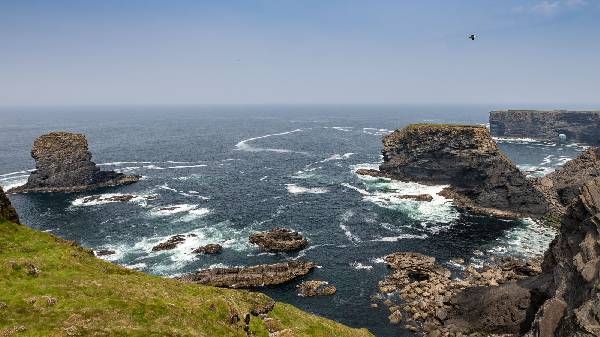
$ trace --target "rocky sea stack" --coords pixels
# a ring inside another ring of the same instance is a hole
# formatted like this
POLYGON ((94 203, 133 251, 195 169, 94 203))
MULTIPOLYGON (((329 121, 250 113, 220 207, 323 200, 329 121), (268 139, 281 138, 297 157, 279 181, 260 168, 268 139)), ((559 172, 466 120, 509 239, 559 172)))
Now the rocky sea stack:
POLYGON ((18 215, 15 209, 12 205, 1 187, 0 188, 0 220, 7 220, 16 223, 20 223, 18 215))
POLYGON ((138 181, 141 176, 129 176, 112 171, 103 171, 91 160, 92 156, 88 149, 88 145, 85 135, 65 132, 53 132, 39 137, 35 140, 31 154, 36 162, 36 170, 32 172, 26 184, 9 190, 8 193, 47 192, 73 192, 98 188, 130 184, 138 181))
POLYGON ((387 135, 383 140, 383 162, 380 166, 379 175, 405 181, 414 181, 427 184, 451 185, 441 193, 453 199, 457 206, 479 213, 508 217, 529 216, 543 216, 548 210, 544 195, 526 177, 499 148, 486 128, 481 126, 444 125, 430 124, 415 124, 387 135))
POLYGON ((580 142, 597 145, 600 145, 600 111, 578 111, 556 110, 549 111, 531 110, 508 110, 506 111, 491 111, 489 116, 491 135, 499 137, 511 137, 530 138, 549 141, 559 141, 559 135, 564 135, 564 141, 571 142, 580 142))

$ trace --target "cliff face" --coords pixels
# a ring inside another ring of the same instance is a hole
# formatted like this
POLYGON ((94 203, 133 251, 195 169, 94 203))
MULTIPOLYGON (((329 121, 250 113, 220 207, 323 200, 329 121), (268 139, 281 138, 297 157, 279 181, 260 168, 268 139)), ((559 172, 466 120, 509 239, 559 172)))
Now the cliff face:
POLYGON ((7 220, 15 223, 19 223, 19 218, 14 208, 11 204, 10 201, 5 194, 2 188, 0 186, 0 220, 7 220))
POLYGON ((565 134, 568 142, 582 142, 592 144, 600 144, 600 111, 575 111, 559 110, 549 111, 527 110, 509 110, 505 111, 492 111, 489 118, 491 134, 494 136, 505 137, 522 137, 554 141, 558 140, 559 134, 565 134))
POLYGON ((516 216, 523 214, 538 216, 547 213, 547 206, 543 195, 523 174, 498 147, 485 127, 474 126, 424 125, 412 125, 394 132, 383 139, 384 147, 383 151, 384 161, 379 170, 386 175, 397 179, 437 184, 447 184, 452 186, 444 192, 451 197, 461 206, 483 212, 493 209, 502 211, 507 215, 511 213, 516 216))
POLYGON ((600 148, 589 148, 576 158, 564 164, 562 167, 542 178, 537 179, 536 186, 545 194, 554 214, 559 216, 563 215, 566 208, 579 194, 580 188, 587 182, 597 177, 600 177, 600 148))
POLYGON ((95 163, 91 161, 92 156, 88 149, 88 145, 85 135, 62 132, 55 132, 40 136, 35 140, 31 154, 36 162, 36 170, 32 172, 26 184, 8 191, 8 193, 33 192, 71 192, 102 187, 128 184, 139 180, 140 176, 128 176, 112 171, 101 171, 95 163))
POLYGON ((583 184, 579 194, 568 208, 566 214, 563 218, 559 236, 554 241, 545 255, 542 267, 543 271, 542 277, 550 280, 548 287, 550 297, 537 312, 529 336, 541 337, 546 336, 600 336, 600 177, 583 184))

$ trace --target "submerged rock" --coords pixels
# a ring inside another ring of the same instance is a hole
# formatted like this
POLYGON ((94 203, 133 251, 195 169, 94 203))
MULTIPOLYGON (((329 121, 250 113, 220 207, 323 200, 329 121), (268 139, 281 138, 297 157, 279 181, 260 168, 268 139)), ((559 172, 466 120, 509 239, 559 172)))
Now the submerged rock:
POLYGON ((289 261, 275 264, 266 264, 248 267, 218 268, 203 270, 194 273, 188 274, 180 278, 183 281, 203 284, 220 287, 239 288, 250 288, 267 286, 281 284, 307 274, 315 267, 315 263, 300 261, 289 261))
POLYGON ((20 220, 17 213, 15 209, 1 187, 0 188, 0 220, 7 220, 11 222, 20 223, 20 220))
POLYGON ((561 138, 568 142, 582 142, 595 145, 600 143, 600 111, 578 111, 556 110, 551 111, 529 110, 509 110, 505 111, 491 111, 489 118, 491 134, 497 137, 508 137, 531 138, 540 140, 556 142, 563 141, 561 138))
POLYGON ((103 171, 91 160, 92 156, 88 149, 88 145, 85 135, 63 132, 53 132, 39 137, 35 140, 31 154, 36 162, 36 170, 32 172, 26 184, 9 190, 8 193, 45 192, 73 192, 92 189, 129 184, 136 182, 142 177, 138 176, 129 176, 113 171, 103 171))
POLYGON ((209 245, 202 246, 197 248, 192 251, 192 253, 201 254, 218 254, 222 252, 222 246, 218 244, 207 244, 209 245))
POLYGON ((454 200, 456 205, 476 213, 489 214, 502 217, 541 216, 547 212, 548 207, 543 194, 525 176, 498 147, 485 127, 474 126, 418 124, 398 130, 384 137, 383 162, 380 166, 380 170, 385 176, 404 181, 412 181, 428 184, 450 185, 441 194, 454 200))
POLYGON ((104 196, 102 195, 94 195, 86 197, 82 200, 83 204, 94 202, 127 202, 137 198, 141 198, 145 200, 155 200, 159 198, 158 195, 139 196, 127 194, 125 195, 104 196))
POLYGON ((301 283, 301 284, 297 286, 299 296, 309 297, 320 296, 330 296, 335 294, 337 290, 335 286, 329 284, 328 282, 324 281, 311 280, 309 281, 305 281, 301 283))
POLYGON ((419 194, 417 195, 403 195, 399 197, 402 199, 408 199, 418 201, 430 202, 434 199, 433 198, 431 195, 427 194, 419 194))
POLYGON ((287 228, 275 228, 269 231, 256 233, 250 236, 249 242, 258 245, 262 251, 277 252, 286 252, 299 250, 304 248, 308 245, 308 241, 299 233, 287 228))

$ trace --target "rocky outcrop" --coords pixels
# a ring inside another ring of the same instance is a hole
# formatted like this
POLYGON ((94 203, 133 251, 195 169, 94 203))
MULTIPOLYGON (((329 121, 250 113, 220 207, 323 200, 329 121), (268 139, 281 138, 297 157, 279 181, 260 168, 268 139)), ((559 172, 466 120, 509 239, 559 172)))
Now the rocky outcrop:
POLYGON ((218 244, 207 244, 207 245, 199 247, 193 250, 192 253, 199 254, 220 254, 222 251, 222 246, 218 244))
POLYGON ((309 273, 315 266, 313 262, 295 261, 289 261, 275 264, 268 264, 246 267, 222 268, 216 268, 203 270, 183 276, 180 279, 187 282, 204 284, 218 287, 241 288, 251 288, 275 285, 284 283, 309 273))
POLYGON ((565 135, 568 142, 579 142, 597 145, 600 144, 600 111, 578 111, 556 110, 550 111, 528 110, 509 110, 505 111, 491 111, 489 118, 491 134, 496 137, 510 137, 529 138, 552 141, 558 141, 560 133, 565 135))
POLYGON ((261 250, 271 252, 287 252, 299 250, 304 248, 308 245, 308 241, 299 233, 287 228, 275 228, 269 231, 256 233, 249 237, 249 242, 258 245, 261 250))
POLYGON ((20 223, 18 215, 15 209, 1 187, 0 188, 0 220, 7 220, 16 223, 20 223))
POLYGON ((171 250, 183 243, 186 239, 185 235, 178 234, 171 237, 165 241, 160 243, 156 245, 152 248, 152 251, 156 251, 171 250))
POLYGON ((539 216, 545 215, 548 209, 544 196, 525 176, 498 147, 485 127, 474 126, 418 124, 394 132, 384 137, 383 162, 380 166, 381 175, 404 181, 414 181, 427 184, 451 185, 442 194, 453 199, 456 205, 474 212, 506 217, 539 216))
POLYGON ((550 282, 546 286, 550 295, 537 312, 529 336, 541 337, 546 336, 600 336, 600 177, 585 183, 581 189, 579 194, 568 208, 561 222, 560 235, 555 239, 546 253, 542 266, 543 272, 542 276, 550 282))
POLYGON ((32 172, 26 184, 9 190, 8 193, 45 192, 72 192, 134 183, 139 180, 141 176, 129 176, 112 171, 103 171, 91 160, 92 156, 89 150, 85 135, 63 132, 53 132, 39 137, 35 140, 31 154, 36 162, 36 170, 32 172))
POLYGON ((311 281, 306 281, 297 286, 299 296, 307 297, 322 296, 330 296, 335 294, 337 290, 335 286, 331 285, 326 281, 309 280, 311 281))
POLYGON ((518 333, 522 323, 533 316, 526 311, 532 299, 530 291, 516 283, 540 272, 539 263, 520 261, 508 258, 493 266, 488 266, 478 271, 472 266, 467 267, 462 279, 453 278, 449 270, 437 264, 435 258, 417 253, 401 252, 386 256, 384 260, 394 272, 379 283, 379 288, 382 293, 398 293, 403 303, 387 302, 390 322, 394 324, 405 322, 407 328, 420 331, 432 336, 438 336, 462 332, 481 331, 499 333, 518 333), (494 289, 495 292, 482 295, 482 289, 494 289), (507 300, 506 292, 510 295, 507 300), (481 303, 491 304, 486 306, 481 303))
POLYGON ((94 203, 99 203, 122 202, 128 202, 134 200, 156 200, 160 197, 157 195, 135 196, 137 195, 123 194, 125 195, 112 195, 108 196, 100 195, 94 195, 83 198, 82 202, 83 204, 94 203))
POLYGON ((576 158, 567 162, 560 168, 544 177, 537 179, 536 186, 545 193, 547 199, 556 218, 559 219, 563 215, 566 208, 579 194, 580 188, 587 182, 597 177, 600 177, 600 148, 593 147, 588 149, 576 158))

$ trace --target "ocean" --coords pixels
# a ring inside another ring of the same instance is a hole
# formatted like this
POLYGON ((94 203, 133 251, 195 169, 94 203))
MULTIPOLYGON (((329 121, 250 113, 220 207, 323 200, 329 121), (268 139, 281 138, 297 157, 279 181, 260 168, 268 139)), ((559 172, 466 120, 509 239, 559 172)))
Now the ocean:
MULTIPOLYGON (((472 215, 455 209, 449 200, 436 195, 432 202, 420 202, 398 198, 403 194, 436 193, 444 187, 392 181, 355 175, 356 168, 376 168, 381 161, 382 137, 395 129, 417 122, 486 124, 488 111, 502 107, 481 105, 315 106, 252 106, 61 107, 0 107, 0 185, 5 189, 23 184, 35 164, 29 154, 35 137, 51 131, 83 132, 87 136, 94 161, 104 169, 142 175, 144 179, 132 185, 71 194, 30 194, 9 196, 23 221, 34 228, 76 241, 88 248, 115 250, 116 254, 103 257, 112 262, 153 274, 171 277, 204 268, 261 264, 293 259, 314 261, 319 268, 303 278, 281 286, 259 289, 276 299, 354 327, 366 327, 378 336, 411 336, 403 327, 389 324, 386 306, 373 309, 369 303, 384 300, 378 296, 377 283, 389 273, 381 257, 397 251, 415 251, 436 257, 440 263, 458 273, 462 267, 448 262, 454 257, 479 265, 494 255, 530 257, 541 255, 557 232, 530 219, 510 221, 472 215), (247 241, 249 234, 275 227, 287 227, 301 232, 311 243, 307 249, 291 254, 262 253, 247 241), (296 295, 295 286, 306 279, 325 280, 337 287, 337 293, 330 297, 304 298, 296 295), (151 252, 152 247, 174 234, 197 234, 171 251, 151 252), (83 202, 83 198, 93 195, 119 195, 158 196, 154 201, 136 197, 128 202, 83 202), (218 243, 224 246, 223 254, 211 256, 191 254, 192 249, 208 243, 218 243)), ((499 145, 518 166, 532 175, 544 175, 573 158, 586 147, 577 144, 559 145, 526 139, 498 139, 499 145)))

